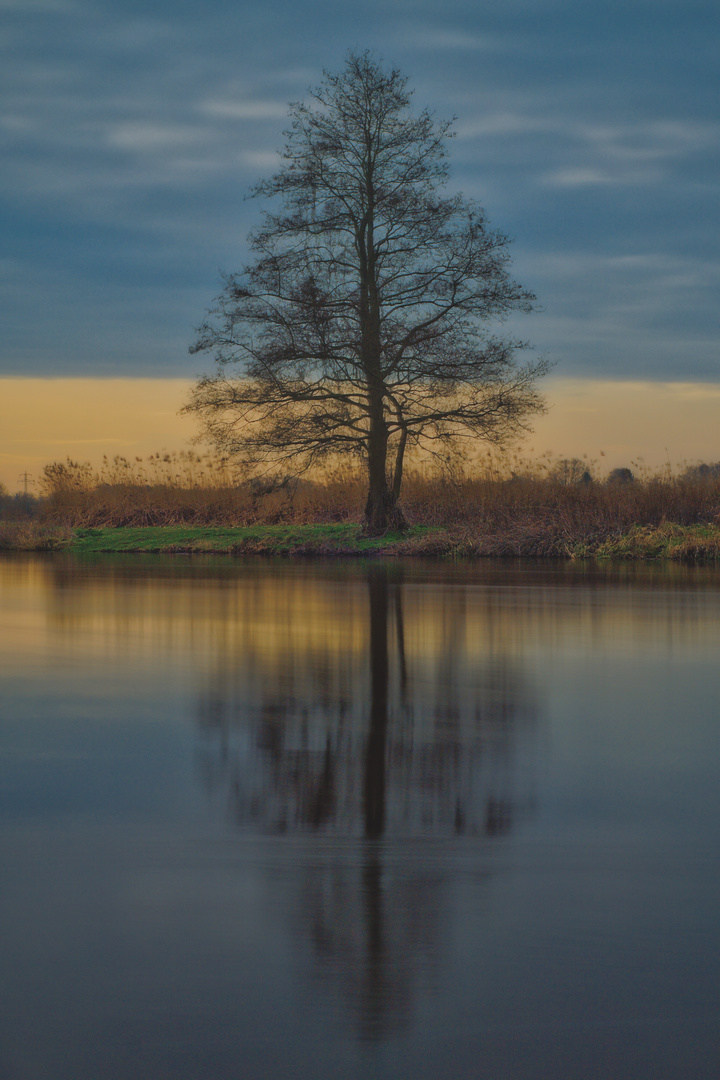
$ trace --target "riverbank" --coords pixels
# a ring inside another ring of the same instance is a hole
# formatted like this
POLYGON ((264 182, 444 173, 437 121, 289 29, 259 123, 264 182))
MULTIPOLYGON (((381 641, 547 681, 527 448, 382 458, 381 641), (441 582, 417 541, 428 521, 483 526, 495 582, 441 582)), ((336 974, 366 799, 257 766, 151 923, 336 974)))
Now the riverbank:
POLYGON ((0 550, 29 551, 64 550, 79 553, 226 554, 232 556, 315 556, 332 557, 385 556, 457 558, 525 557, 669 560, 692 562, 720 560, 720 527, 712 524, 637 526, 616 536, 572 536, 550 520, 538 524, 516 523, 489 534, 468 526, 448 527, 413 526, 402 533, 390 532, 380 537, 366 537, 358 524, 259 525, 231 527, 195 526, 72 528, 34 522, 0 523, 0 550))

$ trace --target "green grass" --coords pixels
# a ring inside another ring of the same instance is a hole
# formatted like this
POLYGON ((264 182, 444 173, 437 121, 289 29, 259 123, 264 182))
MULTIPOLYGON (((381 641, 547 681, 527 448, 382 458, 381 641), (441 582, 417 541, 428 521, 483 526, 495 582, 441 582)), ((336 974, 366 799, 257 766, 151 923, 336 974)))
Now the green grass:
POLYGON ((519 555, 611 559, 709 561, 720 559, 720 528, 710 524, 689 526, 666 524, 656 527, 635 527, 622 535, 596 543, 549 542, 547 537, 527 536, 521 544, 513 537, 483 536, 474 530, 459 530, 414 526, 402 533, 390 532, 381 537, 367 538, 357 524, 310 524, 294 525, 227 527, 185 526, 78 529, 70 549, 81 552, 224 553, 234 555, 360 555, 383 554, 470 557, 519 555))
POLYGON ((720 559, 720 529, 717 525, 703 524, 683 526, 671 523, 666 523, 656 527, 635 527, 619 537, 609 539, 598 545, 592 554, 600 558, 656 560, 665 559, 688 562, 711 561, 720 559))
POLYGON ((380 537, 368 538, 357 524, 322 524, 223 526, 188 525, 76 528, 48 525, 38 522, 0 523, 0 550, 33 551, 63 550, 80 553, 224 554, 234 556, 367 556, 378 555, 423 556, 432 558, 541 557, 584 559, 669 560, 687 562, 714 562, 720 560, 720 526, 714 524, 637 526, 609 535, 573 534, 552 518, 539 523, 509 523, 503 528, 485 528, 468 525, 451 527, 414 525, 402 533, 390 532, 380 537))
POLYGON ((409 529, 403 534, 390 532, 381 537, 371 538, 363 535, 359 526, 354 524, 310 524, 294 525, 228 527, 190 526, 100 528, 77 529, 71 550, 82 552, 220 553, 239 555, 247 554, 290 555, 339 555, 387 553, 430 532, 427 527, 417 526, 409 529))

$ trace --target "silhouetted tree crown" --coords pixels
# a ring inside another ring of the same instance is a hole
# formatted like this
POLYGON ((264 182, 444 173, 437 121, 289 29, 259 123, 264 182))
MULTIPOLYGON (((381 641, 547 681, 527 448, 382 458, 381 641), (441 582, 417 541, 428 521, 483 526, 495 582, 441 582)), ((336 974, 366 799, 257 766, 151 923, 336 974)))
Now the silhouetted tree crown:
POLYGON ((443 459, 469 438, 501 444, 517 436, 543 404, 534 384, 547 369, 543 361, 519 366, 514 354, 526 344, 497 337, 489 327, 515 311, 532 311, 534 297, 509 276, 508 238, 488 228, 483 210, 458 195, 446 195, 448 123, 437 123, 427 110, 413 116, 406 78, 397 70, 384 70, 371 53, 351 54, 339 74, 326 73, 307 103, 292 104, 280 171, 257 185, 252 194, 277 201, 278 210, 264 212, 262 225, 249 236, 255 261, 225 279, 225 286, 191 350, 214 353, 216 374, 199 379, 186 410, 202 417, 206 436, 219 448, 252 466, 301 471, 344 453, 364 462, 368 475, 366 526, 373 534, 404 523, 398 503, 406 454, 423 449, 443 459))

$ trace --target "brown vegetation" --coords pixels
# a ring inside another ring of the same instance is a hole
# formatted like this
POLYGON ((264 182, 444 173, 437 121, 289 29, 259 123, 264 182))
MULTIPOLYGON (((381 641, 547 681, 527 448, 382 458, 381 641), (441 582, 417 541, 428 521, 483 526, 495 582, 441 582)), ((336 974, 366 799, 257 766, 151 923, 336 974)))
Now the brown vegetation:
MULTIPOLYGON (((639 528, 720 523, 720 478, 716 471, 691 468, 675 475, 668 470, 650 476, 592 479, 588 463, 544 460, 534 463, 488 457, 472 474, 436 475, 417 470, 408 474, 402 507, 410 523, 438 528, 419 544, 425 554, 441 554, 448 550, 469 555, 565 555, 597 552, 604 544, 639 528)), ((361 522, 366 494, 364 473, 340 467, 315 481, 240 481, 227 462, 188 452, 153 456, 147 460, 116 458, 97 472, 87 463, 56 462, 44 468, 41 520, 47 524, 74 527, 193 525, 232 525, 361 522)))
POLYGON ((72 530, 66 526, 60 526, 31 520, 7 522, 0 520, 0 551, 39 551, 58 550, 69 545, 73 536, 72 530))

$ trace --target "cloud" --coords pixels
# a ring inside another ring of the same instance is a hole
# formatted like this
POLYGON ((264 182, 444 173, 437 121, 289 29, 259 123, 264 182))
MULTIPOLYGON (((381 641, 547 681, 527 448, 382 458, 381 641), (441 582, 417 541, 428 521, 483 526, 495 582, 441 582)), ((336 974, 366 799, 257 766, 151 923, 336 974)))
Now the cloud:
POLYGON ((244 164, 250 169, 260 171, 269 171, 276 170, 280 164, 280 157, 277 152, 248 150, 241 152, 240 157, 244 164))
POLYGON ((537 179, 543 184, 561 187, 613 184, 656 184, 675 172, 676 168, 693 163, 701 155, 711 160, 720 145, 720 124, 713 122, 681 123, 670 118, 624 123, 593 122, 576 115, 571 106, 558 113, 556 105, 536 100, 531 107, 497 111, 489 108, 479 115, 465 116, 456 126, 458 137, 467 143, 481 138, 485 144, 497 141, 498 147, 493 153, 507 153, 507 143, 518 143, 524 136, 532 148, 532 157, 537 179), (552 160, 553 168, 542 167, 552 160), (558 168, 558 158, 564 161, 558 168))
POLYGON ((492 223, 518 238, 512 252, 518 277, 537 292, 546 312, 521 325, 520 336, 532 338, 567 371, 637 370, 664 377, 681 356, 690 378, 713 370, 718 281, 708 221, 715 209, 720 128, 710 109, 716 58, 686 20, 649 38, 637 19, 637 5, 615 10, 613 26, 596 5, 548 3, 544 0, 491 0, 489 7, 455 0, 408 3, 378 0, 351 14, 338 10, 331 20, 325 1, 247 6, 221 0, 204 8, 161 0, 145 10, 124 0, 0 0, 0 11, 13 13, 0 46, 0 193, 5 211, 7 333, 4 342, 4 365, 23 370, 187 371, 186 345, 218 287, 217 267, 237 268, 246 256, 245 237, 261 208, 242 199, 250 184, 276 168, 288 104, 320 80, 323 66, 336 70, 348 45, 373 46, 409 74, 418 107, 428 103, 440 117, 458 113, 458 138, 450 145, 451 183, 486 204, 492 223), (67 22, 37 15, 44 12, 83 16, 67 22))
MULTIPOLYGON (((616 316, 623 311, 643 312, 646 319, 657 319, 675 306, 687 312, 704 294, 715 295, 720 287, 720 258, 694 257, 655 252, 612 255, 583 252, 536 252, 522 257, 522 273, 532 277, 540 276, 557 290, 558 295, 569 295, 568 289, 583 282, 592 286, 592 295, 588 297, 588 305, 594 308, 598 317, 616 316)), ((578 315, 584 318, 585 312, 579 311, 578 315)))
POLYGON ((557 363, 557 376, 578 375, 622 378, 717 379, 717 334, 706 317, 720 289, 720 259, 670 255, 662 252, 647 251, 630 255, 607 255, 584 252, 521 253, 514 268, 522 281, 535 284, 543 309, 541 313, 509 321, 509 328, 522 339, 530 338, 538 351, 557 363))
POLYGON ((675 181, 677 170, 700 155, 712 155, 720 144, 720 125, 713 123, 697 123, 685 125, 669 119, 659 119, 645 123, 609 124, 576 124, 568 129, 567 136, 574 139, 577 156, 582 157, 586 164, 545 174, 542 179, 545 183, 566 186, 589 183, 612 183, 636 185, 648 185, 660 183, 671 175, 675 181))
POLYGON ((250 101, 227 99, 229 100, 212 100, 201 103, 198 107, 199 111, 209 116, 223 119, 240 120, 260 120, 285 119, 288 114, 288 104, 284 102, 264 101, 250 101))
POLYGON ((564 124, 559 126, 557 118, 553 119, 547 116, 519 112, 487 110, 470 118, 466 115, 454 126, 459 138, 469 140, 490 137, 501 137, 539 133, 557 133, 563 130, 564 124))
POLYGON ((511 38, 498 35, 479 34, 460 30, 455 31, 436 27, 427 27, 403 31, 399 37, 405 46, 421 50, 444 51, 498 52, 517 48, 517 42, 511 38))
POLYGON ((684 192, 696 192, 701 185, 709 192, 717 189, 718 151, 720 147, 720 123, 710 119, 683 123, 668 115, 622 122, 593 116, 586 105, 539 95, 533 100, 519 92, 503 102, 492 95, 479 112, 476 103, 462 111, 456 130, 455 157, 463 165, 472 161, 480 164, 482 174, 475 170, 475 178, 483 177, 483 189, 490 192, 493 179, 502 178, 496 191, 501 199, 508 194, 521 203, 527 200, 529 184, 550 189, 618 188, 618 202, 622 202, 621 188, 664 191, 675 200, 684 192))
MULTIPOLYGON (((242 203, 238 193, 255 181, 261 168, 277 166, 276 150, 287 113, 288 72, 281 62, 258 71, 249 66, 245 79, 229 78, 227 63, 210 64, 208 56, 196 48, 197 28, 172 19, 123 17, 95 7, 67 40, 66 48, 57 48, 46 25, 35 31, 29 20, 19 20, 0 60, 2 103, 0 110, 0 148, 4 161, 0 196, 31 213, 51 214, 104 225, 128 223, 154 232, 173 215, 179 233, 195 227, 198 235, 213 236, 207 208, 188 215, 186 200, 214 187, 206 202, 211 217, 227 198, 242 203), (164 189, 167 198, 159 212, 155 194, 164 189)), ((294 66, 295 75, 304 79, 308 72, 294 66)), ((301 96, 302 84, 291 96, 301 96)))
MULTIPOLYGON (((61 274, 52 266, 16 263, 15 272, 3 281, 3 298, 14 317, 4 329, 2 372, 20 375, 41 373, 49 377, 71 374, 78 375, 148 374, 193 375, 199 368, 198 360, 187 355, 188 344, 194 339, 194 330, 213 296, 211 287, 193 282, 157 283, 152 269, 143 277, 139 271, 123 277, 116 268, 115 277, 97 273, 98 254, 85 266, 65 265, 61 274)), ((120 250, 114 255, 118 261, 123 257, 120 250)))
POLYGON ((0 12, 27 14, 60 14, 77 15, 82 13, 85 9, 84 5, 73 0, 0 0, 0 12))
POLYGON ((165 124, 139 120, 110 126, 106 134, 106 140, 110 146, 141 153, 161 154, 177 148, 185 148, 197 146, 207 141, 210 134, 197 126, 177 124, 165 124))
POLYGON ((612 183, 616 180, 606 172, 596 168, 586 167, 566 169, 544 175, 542 179, 546 183, 553 186, 570 187, 612 183))
POLYGON ((631 123, 619 125, 603 124, 581 126, 578 130, 578 137, 583 138, 609 156, 634 162, 682 156, 699 151, 712 150, 720 146, 720 123, 682 123, 669 119, 659 119, 642 123, 631 123))

